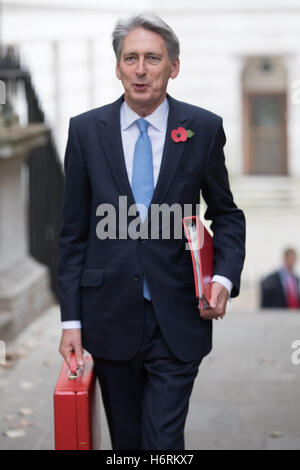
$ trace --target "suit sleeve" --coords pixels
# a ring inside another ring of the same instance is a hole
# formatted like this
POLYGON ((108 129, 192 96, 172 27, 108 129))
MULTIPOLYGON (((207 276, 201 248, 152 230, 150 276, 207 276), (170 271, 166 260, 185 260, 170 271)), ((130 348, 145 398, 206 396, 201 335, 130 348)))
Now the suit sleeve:
POLYGON ((239 294, 240 286, 240 278, 245 256, 245 220, 244 213, 235 204, 231 193, 223 148, 226 142, 226 137, 224 132, 222 119, 220 117, 207 155, 202 188, 202 194, 207 206, 204 218, 212 221, 211 228, 213 232, 214 262, 214 273, 229 278, 233 284, 231 297, 235 297, 239 294))
POLYGON ((91 189, 88 175, 79 141, 74 124, 73 118, 70 118, 69 131, 64 163, 65 177, 63 202, 62 207, 62 225, 59 238, 58 292, 61 311, 61 321, 67 321, 80 320, 80 279, 85 257, 88 240, 91 196, 91 189))

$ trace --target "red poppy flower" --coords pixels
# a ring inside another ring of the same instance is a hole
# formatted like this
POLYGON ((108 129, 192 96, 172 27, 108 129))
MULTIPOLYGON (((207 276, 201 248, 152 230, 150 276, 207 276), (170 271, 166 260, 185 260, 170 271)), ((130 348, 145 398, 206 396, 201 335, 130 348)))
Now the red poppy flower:
POLYGON ((182 127, 178 127, 177 129, 173 129, 171 132, 171 136, 173 141, 177 143, 181 141, 181 142, 185 142, 187 140, 188 136, 186 129, 182 127))

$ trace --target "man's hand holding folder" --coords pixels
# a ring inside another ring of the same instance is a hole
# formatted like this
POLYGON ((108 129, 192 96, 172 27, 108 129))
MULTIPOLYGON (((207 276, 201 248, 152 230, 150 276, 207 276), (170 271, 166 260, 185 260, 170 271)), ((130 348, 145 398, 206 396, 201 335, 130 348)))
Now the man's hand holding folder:
POLYGON ((211 285, 211 293, 209 301, 210 308, 208 309, 204 307, 200 300, 198 307, 200 312, 200 316, 204 319, 216 319, 223 318, 226 312, 226 306, 228 298, 228 292, 226 288, 221 284, 217 282, 213 282, 211 285))
POLYGON ((188 240, 193 264, 195 285, 196 296, 199 300, 198 307, 202 318, 207 320, 223 318, 225 314, 228 297, 228 291, 223 285, 218 282, 212 282, 213 272, 213 244, 212 237, 201 222, 198 216, 193 216, 183 218, 184 229, 188 240))

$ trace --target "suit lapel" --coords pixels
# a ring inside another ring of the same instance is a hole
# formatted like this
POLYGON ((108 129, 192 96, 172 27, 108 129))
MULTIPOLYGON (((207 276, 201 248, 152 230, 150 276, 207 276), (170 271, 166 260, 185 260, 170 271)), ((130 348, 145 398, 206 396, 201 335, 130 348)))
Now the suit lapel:
POLYGON ((169 95, 167 94, 169 105, 169 111, 166 135, 162 159, 158 178, 151 204, 158 204, 163 201, 165 195, 171 183, 174 176, 181 157, 186 146, 186 142, 181 142, 175 143, 171 137, 171 131, 181 126, 189 121, 189 119, 184 110, 180 102, 174 99, 169 95))
POLYGON ((121 104, 124 99, 124 93, 120 98, 109 106, 106 114, 107 115, 100 119, 100 138, 103 148, 105 156, 110 167, 114 178, 119 190, 120 194, 127 196, 127 201, 129 206, 135 203, 133 195, 128 177, 122 143, 120 124, 120 108, 121 104))

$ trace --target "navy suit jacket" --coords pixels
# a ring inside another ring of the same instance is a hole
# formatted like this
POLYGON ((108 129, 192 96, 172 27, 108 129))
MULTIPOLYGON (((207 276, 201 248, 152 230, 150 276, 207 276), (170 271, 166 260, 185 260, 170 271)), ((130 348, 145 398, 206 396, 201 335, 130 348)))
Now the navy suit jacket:
MULTIPOLYGON (((142 339, 144 302, 143 295, 143 277, 145 273, 151 294, 153 305, 164 337, 173 354, 182 361, 198 360, 210 352, 212 343, 212 321, 202 319, 197 308, 190 252, 185 249, 186 239, 173 239, 171 230, 171 239, 123 239, 119 238, 100 240, 96 233, 96 227, 101 217, 95 214, 99 204, 110 203, 119 211, 119 195, 126 196, 128 206, 135 204, 127 174, 122 146, 120 123, 120 105, 124 99, 123 95, 113 103, 86 112, 70 119, 69 133, 65 157, 65 181, 62 228, 60 234, 60 253, 58 277, 60 303, 62 321, 81 320, 83 347, 93 355, 113 360, 130 360, 137 352, 142 339)), ((226 140, 221 117, 202 108, 176 100, 167 94, 169 102, 169 112, 166 137, 159 176, 151 204, 192 204, 195 213, 200 190, 207 204, 205 218, 211 220, 214 237, 214 273, 225 276, 233 282, 232 297, 238 296, 245 253, 245 220, 243 212, 235 205, 229 185, 223 149, 226 140), (194 136, 185 142, 175 143, 171 138, 171 131, 180 126, 193 130, 194 136)), ((135 217, 128 217, 129 224, 135 217)))
MULTIPOLYGON (((260 282, 260 302, 261 308, 288 308, 286 293, 282 283, 279 271, 275 271, 269 275, 260 282)), ((300 303, 300 289, 299 278, 295 275, 298 287, 299 305, 300 303)))

